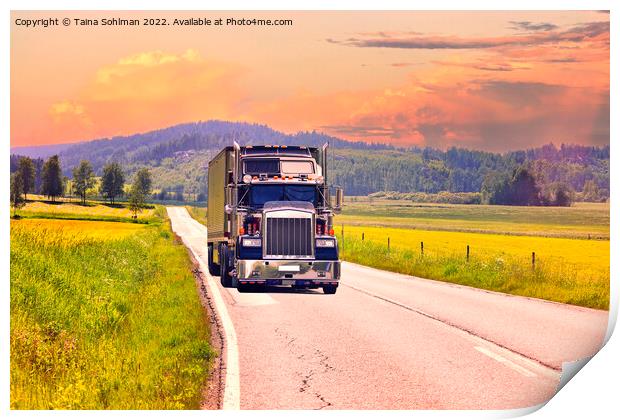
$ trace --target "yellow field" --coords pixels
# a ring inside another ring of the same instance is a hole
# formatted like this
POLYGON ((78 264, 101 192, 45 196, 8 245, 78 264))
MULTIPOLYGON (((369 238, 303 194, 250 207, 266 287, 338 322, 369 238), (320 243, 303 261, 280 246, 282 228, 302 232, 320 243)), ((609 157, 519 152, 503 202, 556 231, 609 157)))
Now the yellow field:
MULTIPOLYGON (((50 204, 46 202, 36 201, 33 202, 29 201, 24 208, 18 211, 19 214, 38 213, 44 213, 50 215, 68 215, 66 214, 89 216, 119 217, 130 218, 132 214, 129 209, 123 206, 119 207, 90 202, 85 206, 75 203, 66 201, 58 204, 50 204)), ((139 214, 140 218, 152 217, 155 209, 146 209, 139 214)))
POLYGON ((147 226, 143 224, 123 223, 99 221, 65 220, 54 219, 23 219, 19 220, 11 220, 11 229, 27 229, 33 231, 37 230, 54 232, 54 234, 61 234, 68 239, 74 238, 89 238, 101 240, 110 239, 120 239, 138 232, 147 226))
MULTIPOLYGON (((470 245, 470 258, 499 259, 509 259, 513 261, 523 261, 524 266, 531 263, 531 253, 535 251, 537 264, 545 265, 545 269, 561 268, 574 270, 585 278, 594 277, 598 278, 609 276, 610 258, 610 242, 605 240, 588 240, 557 238, 472 233, 376 227, 364 226, 345 225, 345 246, 347 237, 360 240, 363 232, 366 240, 386 245, 389 236, 391 247, 420 251, 420 242, 424 241, 424 254, 430 256, 448 256, 453 255, 466 257, 466 245, 470 245)), ((337 233, 340 234, 341 228, 337 227, 337 233)))

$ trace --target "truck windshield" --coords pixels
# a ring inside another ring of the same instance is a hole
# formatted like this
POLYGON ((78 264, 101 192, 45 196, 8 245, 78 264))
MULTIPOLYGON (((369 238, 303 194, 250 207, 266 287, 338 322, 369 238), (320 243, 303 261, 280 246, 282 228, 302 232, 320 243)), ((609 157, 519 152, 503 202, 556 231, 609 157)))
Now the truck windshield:
POLYGON ((249 206, 258 208, 263 207, 266 202, 273 201, 300 201, 309 202, 316 206, 317 204, 317 191, 315 185, 252 185, 247 196, 249 206))
POLYGON ((253 159, 249 160, 245 160, 245 173, 250 174, 259 174, 263 173, 267 174, 280 173, 279 163, 279 159, 253 159))
POLYGON ((296 175, 307 174, 314 174, 314 166, 312 161, 308 160, 290 160, 268 159, 244 159, 245 170, 244 173, 253 175, 264 174, 281 174, 279 173, 296 175))
POLYGON ((314 174, 313 162, 309 161, 293 161, 281 160, 281 172, 285 174, 314 174))

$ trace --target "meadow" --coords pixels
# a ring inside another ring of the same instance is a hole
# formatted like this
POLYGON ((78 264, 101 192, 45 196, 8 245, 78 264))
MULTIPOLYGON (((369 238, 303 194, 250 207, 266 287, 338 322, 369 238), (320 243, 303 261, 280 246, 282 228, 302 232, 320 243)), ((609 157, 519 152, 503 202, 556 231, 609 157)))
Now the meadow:
POLYGON ((502 234, 553 237, 596 239, 609 239, 610 208, 608 203, 576 203, 569 207, 534 207, 487 205, 431 204, 399 200, 372 199, 367 197, 348 197, 343 212, 337 218, 338 224, 379 226, 401 228, 502 234))
MULTIPOLYGON (((44 197, 30 196, 25 206, 16 213, 23 218, 46 219, 83 220, 121 222, 134 222, 131 211, 127 207, 126 203, 110 204, 97 201, 87 201, 85 206, 76 200, 61 199, 54 203, 41 199, 44 197)), ((148 223, 158 220, 155 216, 155 207, 151 206, 138 214, 138 223, 148 223)))
POLYGON ((95 221, 24 219, 11 221, 10 319, 11 339, 10 405, 14 409, 199 409, 206 378, 215 354, 209 343, 210 332, 208 319, 198 297, 191 262, 183 245, 176 241, 167 223, 162 219, 163 211, 159 208, 152 213, 160 223, 142 224, 95 221))
POLYGON ((342 259, 386 270, 497 291, 607 310, 609 304, 610 252, 609 239, 609 205, 586 203, 568 208, 513 207, 470 205, 424 205, 386 200, 372 203, 367 199, 348 202, 342 214, 336 218, 336 229, 340 242, 342 259), (469 260, 466 252, 468 244, 470 248, 469 260), (532 266, 532 252, 536 263, 532 266))

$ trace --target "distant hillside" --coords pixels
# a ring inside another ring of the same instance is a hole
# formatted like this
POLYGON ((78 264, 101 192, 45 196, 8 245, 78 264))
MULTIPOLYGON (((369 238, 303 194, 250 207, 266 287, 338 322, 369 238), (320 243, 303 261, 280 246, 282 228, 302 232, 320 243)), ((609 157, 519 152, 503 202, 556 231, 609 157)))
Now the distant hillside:
POLYGON ((46 158, 55 154, 57 154, 75 145, 75 143, 70 143, 66 144, 59 144, 51 145, 35 146, 17 147, 11 148, 11 154, 26 156, 33 158, 46 158))
POLYGON ((68 168, 76 166, 81 159, 87 159, 92 163, 95 170, 98 173, 106 162, 115 161, 124 165, 145 164, 157 166, 165 159, 200 151, 215 151, 230 145, 235 140, 241 144, 302 144, 310 146, 317 146, 329 141, 332 146, 339 147, 389 149, 389 146, 349 142, 320 133, 312 132, 301 132, 291 135, 276 131, 265 125, 219 121, 206 121, 208 122, 187 123, 145 133, 100 139, 69 145, 59 145, 12 149, 12 153, 34 157, 47 157, 58 153, 68 175, 68 168))
MULTIPOLYGON (((580 192, 589 181, 589 190, 596 189, 596 200, 609 197, 609 146, 600 148, 574 145, 547 145, 540 148, 501 154, 454 148, 445 151, 429 148, 396 148, 386 145, 351 142, 316 132, 301 132, 291 135, 276 131, 265 125, 216 121, 183 124, 142 134, 89 141, 76 144, 13 149, 20 154, 43 158, 58 152, 65 175, 71 176, 71 170, 83 159, 90 160, 98 176, 107 162, 120 162, 130 175, 143 165, 152 168, 156 188, 195 194, 207 192, 206 174, 209 160, 220 150, 235 140, 242 144, 302 144, 317 147, 328 141, 331 145, 330 164, 332 184, 342 185, 348 195, 365 195, 379 191, 414 192, 436 193, 441 191, 460 192, 480 192, 484 177, 491 173, 509 173, 521 165, 529 168, 541 186, 561 182, 569 186, 572 190, 580 192)), ((15 167, 17 156, 11 158, 11 170, 15 167)))

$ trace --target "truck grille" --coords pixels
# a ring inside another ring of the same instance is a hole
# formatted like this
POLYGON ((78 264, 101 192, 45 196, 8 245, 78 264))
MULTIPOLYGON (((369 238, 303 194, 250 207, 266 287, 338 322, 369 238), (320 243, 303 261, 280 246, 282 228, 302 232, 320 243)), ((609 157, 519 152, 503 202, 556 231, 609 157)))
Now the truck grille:
POLYGON ((293 258, 300 257, 313 257, 313 239, 312 218, 295 218, 267 217, 266 232, 265 257, 289 257, 293 258))

